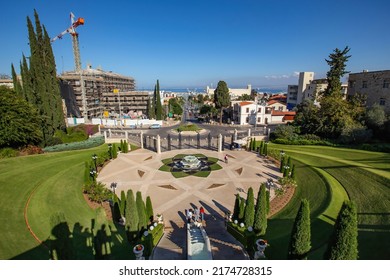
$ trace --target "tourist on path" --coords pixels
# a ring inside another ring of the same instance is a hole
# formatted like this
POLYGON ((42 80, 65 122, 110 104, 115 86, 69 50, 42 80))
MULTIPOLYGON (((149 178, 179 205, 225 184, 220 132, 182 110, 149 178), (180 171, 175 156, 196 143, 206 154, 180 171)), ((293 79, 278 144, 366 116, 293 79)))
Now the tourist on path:
POLYGON ((204 221, 204 215, 205 211, 203 207, 201 205, 199 212, 200 210, 201 220, 202 221, 204 221))

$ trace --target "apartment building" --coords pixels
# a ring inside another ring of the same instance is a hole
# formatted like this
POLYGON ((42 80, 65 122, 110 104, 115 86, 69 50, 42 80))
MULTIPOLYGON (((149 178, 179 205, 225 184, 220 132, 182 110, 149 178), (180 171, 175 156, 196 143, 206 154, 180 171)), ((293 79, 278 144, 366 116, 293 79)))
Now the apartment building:
POLYGON ((357 94, 363 94, 366 98, 366 105, 369 107, 375 104, 380 104, 378 105, 383 106, 386 112, 390 114, 390 70, 376 71, 369 71, 365 70, 360 73, 350 73, 348 81, 348 96, 353 96, 357 94))

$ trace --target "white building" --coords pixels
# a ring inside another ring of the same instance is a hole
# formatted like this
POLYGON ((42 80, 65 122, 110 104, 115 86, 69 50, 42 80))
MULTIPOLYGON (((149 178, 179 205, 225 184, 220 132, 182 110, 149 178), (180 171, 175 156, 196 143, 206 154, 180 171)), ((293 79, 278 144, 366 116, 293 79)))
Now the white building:
MULTIPOLYGON (((233 88, 229 88, 229 92, 231 100, 234 100, 241 96, 245 94, 250 95, 251 95, 252 88, 251 85, 247 85, 247 88, 241 89, 233 88)), ((209 96, 213 96, 215 88, 210 88, 208 85, 206 88, 206 92, 209 96)))
MULTIPOLYGON (((320 79, 314 79, 314 72, 300 72, 299 77, 298 85, 289 85, 287 95, 287 108, 291 110, 292 109, 302 102, 307 99, 312 100, 314 104, 319 105, 319 95, 327 89, 328 83, 326 78, 320 79)), ((342 88, 342 94, 346 97, 347 89, 347 85, 343 83, 342 88)))
POLYGON ((252 125, 256 124, 261 125, 271 123, 271 116, 272 110, 269 106, 255 104, 255 102, 251 101, 245 101, 241 102, 235 102, 233 105, 233 120, 235 124, 244 125, 252 125))

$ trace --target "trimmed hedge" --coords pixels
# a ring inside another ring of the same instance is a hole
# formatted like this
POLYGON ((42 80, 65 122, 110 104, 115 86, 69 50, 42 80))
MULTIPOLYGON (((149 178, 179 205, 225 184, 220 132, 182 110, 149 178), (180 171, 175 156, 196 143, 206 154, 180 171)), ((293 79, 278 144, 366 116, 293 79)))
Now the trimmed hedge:
POLYGON ((54 152, 67 151, 76 150, 87 149, 99 146, 105 143, 104 138, 103 136, 99 136, 95 137, 92 137, 84 141, 78 142, 69 143, 61 144, 53 146, 46 147, 42 150, 45 152, 54 152))
POLYGON ((335 146, 335 144, 325 140, 315 140, 301 139, 297 139, 291 140, 282 138, 278 138, 274 140, 272 140, 272 142, 277 144, 292 145, 314 145, 331 146, 335 146))

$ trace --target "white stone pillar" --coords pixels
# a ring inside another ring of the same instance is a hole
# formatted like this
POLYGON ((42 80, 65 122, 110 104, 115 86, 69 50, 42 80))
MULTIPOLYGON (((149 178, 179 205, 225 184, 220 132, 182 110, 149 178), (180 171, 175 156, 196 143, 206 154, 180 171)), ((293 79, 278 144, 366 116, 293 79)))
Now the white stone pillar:
POLYGON ((141 130, 140 137, 140 145, 141 147, 139 148, 143 149, 144 148, 143 143, 143 133, 141 130))
POLYGON ((104 139, 106 143, 107 141, 107 131, 104 131, 104 139))
POLYGON ((271 129, 269 127, 268 130, 268 134, 267 135, 269 140, 270 134, 271 129))
POLYGON ((128 141, 128 131, 125 131, 125 140, 128 141))
POLYGON ((238 140, 237 139, 237 129, 234 129, 234 141, 238 140))
POLYGON ((112 134, 111 129, 108 129, 109 134, 109 138, 112 138, 112 134))
POLYGON ((248 137, 252 136, 251 135, 251 129, 249 127, 248 132, 248 137))
POLYGON ((220 133, 218 136, 218 152, 222 152, 222 136, 220 133))
POLYGON ((161 154, 161 140, 160 135, 157 135, 157 154, 161 154))

